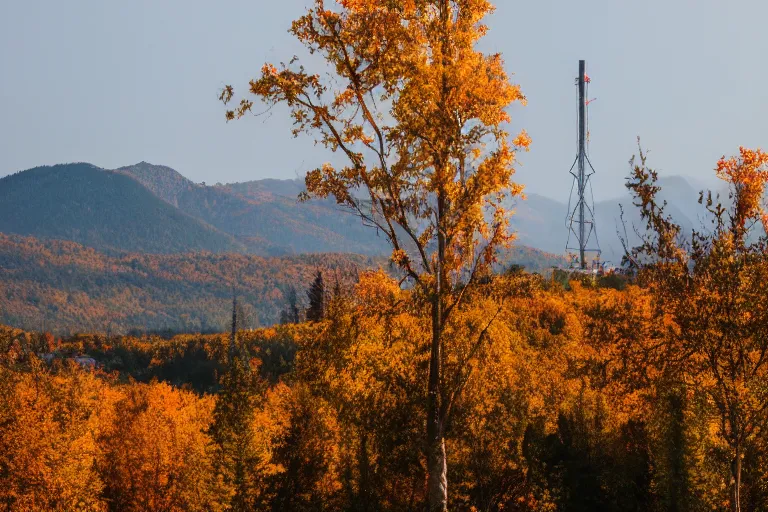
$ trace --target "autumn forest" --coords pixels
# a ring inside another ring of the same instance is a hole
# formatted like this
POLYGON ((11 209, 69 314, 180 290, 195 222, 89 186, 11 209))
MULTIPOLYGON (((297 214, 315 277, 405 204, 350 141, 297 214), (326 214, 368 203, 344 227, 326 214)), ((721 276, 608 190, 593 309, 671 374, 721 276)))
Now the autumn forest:
MULTIPOLYGON (((513 204, 524 199, 524 184, 515 181, 519 155, 536 148, 514 114, 526 104, 525 85, 514 84, 502 55, 479 50, 494 5, 488 0, 314 0, 289 29, 308 55, 265 64, 248 83, 221 87, 222 123, 236 131, 266 111, 290 119, 293 135, 324 148, 329 162, 312 162, 296 201, 265 207, 265 190, 196 187, 147 164, 108 175, 81 164, 67 178, 131 183, 105 202, 126 205, 140 200, 148 220, 125 222, 137 238, 148 236, 154 245, 133 244, 95 219, 87 226, 32 236, 0 233, 0 327, 0 510, 187 511, 521 511, 768 511, 768 208, 768 154, 756 148, 721 148, 726 155, 710 164, 728 193, 700 191, 700 225, 688 230, 671 215, 653 159, 640 139, 624 174, 632 202, 616 226, 624 257, 616 271, 595 273, 568 268, 563 258, 516 245, 513 204), (277 253, 286 225, 305 233, 313 254, 277 253), (265 227, 271 241, 242 231, 247 219, 266 216, 284 223, 265 227), (386 250, 382 255, 344 237, 364 228, 386 250), (300 227, 285 213, 304 204, 313 228, 300 227), (337 230, 324 218, 336 211, 356 220, 337 230), (184 202, 182 191, 204 222, 170 208, 184 202), (162 200, 145 192, 162 172, 162 200), (193 249, 176 255, 156 248, 165 243, 193 249), (331 253, 333 239, 354 249, 331 253), (125 176, 139 174, 141 186, 125 176)), ((66 206, 45 227, 77 220, 77 208, 66 206)), ((48 186, 64 186, 64 178, 38 168, 48 186)), ((66 184, 74 195, 85 189, 75 180, 66 184)), ((18 191, 30 185, 16 177, 18 191)))

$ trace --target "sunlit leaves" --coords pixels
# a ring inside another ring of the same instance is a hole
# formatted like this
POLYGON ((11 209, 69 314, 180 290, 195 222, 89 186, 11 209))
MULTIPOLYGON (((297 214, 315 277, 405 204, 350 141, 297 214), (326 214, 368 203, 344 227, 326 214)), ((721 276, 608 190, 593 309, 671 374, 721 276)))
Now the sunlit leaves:
POLYGON ((740 146, 740 153, 738 157, 725 158, 719 159, 716 170, 717 175, 735 188, 734 195, 735 200, 733 222, 735 230, 743 231, 748 221, 756 219, 763 224, 764 229, 768 233, 768 216, 762 203, 763 195, 768 184, 768 155, 760 150, 751 150, 740 146))
MULTIPOLYGON (((519 87, 509 83, 500 54, 484 55, 473 48, 488 29, 480 21, 494 9, 486 0, 466 0, 456 5, 430 1, 343 1, 333 4, 320 0, 292 25, 291 32, 313 52, 321 52, 330 70, 329 78, 306 72, 296 59, 279 67, 266 63, 249 90, 269 106, 284 103, 292 110, 296 133, 311 133, 326 147, 347 157, 349 165, 339 170, 327 164, 307 174, 307 191, 321 197, 331 196, 357 213, 392 241, 395 249, 409 255, 394 260, 413 276, 434 271, 424 253, 432 251, 438 233, 446 233, 445 275, 462 276, 462 269, 473 262, 492 263, 496 246, 511 242, 502 199, 519 194, 522 187, 511 184, 516 149, 528 150, 530 139, 523 130, 510 144, 503 125, 510 123, 508 106, 526 101, 519 87), (368 191, 370 201, 363 201, 352 190, 368 191)), ((253 107, 248 101, 228 113, 229 118, 240 117, 253 107)), ((227 87, 221 98, 226 102, 232 100, 232 89, 227 87)))
POLYGON ((693 231, 690 243, 680 237, 680 227, 664 214, 664 207, 655 200, 659 190, 656 173, 646 167, 645 155, 641 152, 640 165, 635 166, 628 186, 634 193, 649 232, 642 246, 633 252, 632 258, 637 264, 641 257, 639 278, 647 287, 652 299, 651 310, 660 323, 646 325, 643 341, 646 357, 639 362, 655 367, 661 374, 650 383, 677 382, 706 396, 716 422, 709 425, 729 450, 733 509, 738 508, 742 459, 768 427, 765 413, 768 408, 768 310, 765 299, 764 284, 768 276, 768 260, 766 256, 766 235, 749 237, 751 225, 764 222, 765 210, 761 203, 768 177, 768 155, 741 147, 739 156, 720 160, 717 165, 716 174, 731 185, 731 206, 724 206, 707 193, 705 206, 712 216, 714 231, 693 231))

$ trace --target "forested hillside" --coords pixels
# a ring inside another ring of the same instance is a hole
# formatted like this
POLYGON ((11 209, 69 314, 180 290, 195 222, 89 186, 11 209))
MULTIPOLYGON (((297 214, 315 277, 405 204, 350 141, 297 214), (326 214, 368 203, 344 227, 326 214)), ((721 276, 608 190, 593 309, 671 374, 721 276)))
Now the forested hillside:
MULTIPOLYGON (((194 183, 172 168, 142 162, 110 172, 85 164, 62 165, 25 171, 0 181, 0 196, 8 198, 2 211, 6 213, 0 222, 0 232, 24 234, 44 238, 67 239, 101 250, 123 250, 162 253, 208 250, 212 252, 245 252, 262 256, 325 252, 344 252, 371 255, 386 255, 389 249, 384 237, 364 225, 358 217, 342 210, 332 199, 316 199, 298 202, 298 194, 306 189, 302 180, 265 179, 240 183, 208 185, 194 183), (162 205, 134 183, 127 182, 115 173, 130 177, 168 205, 162 205), (20 200, 33 190, 40 191, 29 202, 20 200), (156 236, 161 234, 168 243, 159 243, 156 236)), ((567 204, 532 193, 526 198, 509 202, 508 207, 515 210, 511 223, 520 245, 562 255, 565 247, 567 204)), ((633 229, 641 223, 628 195, 620 199, 600 201, 596 205, 596 225, 604 259, 619 265, 623 250, 616 230, 623 231, 620 204, 623 208, 630 245, 638 242, 633 229)), ((669 212, 687 231, 708 219, 708 215, 698 202, 698 193, 684 178, 673 176, 660 180, 669 212)))
POLYGON ((137 180, 162 199, 177 207, 186 214, 200 219, 233 236, 246 245, 252 254, 273 255, 314 252, 344 252, 377 255, 387 254, 386 241, 364 226, 358 217, 340 211, 335 202, 315 200, 299 204, 298 195, 304 187, 290 180, 266 180, 241 184, 207 186, 193 183, 171 168, 142 163, 116 170, 137 180))
POLYGON ((200 253, 157 255, 135 253, 110 256, 71 242, 57 241, 42 242, 32 238, 0 235, 0 322, 30 329, 46 329, 59 333, 86 332, 125 332, 134 329, 144 332, 161 331, 192 332, 225 330, 231 316, 230 305, 234 286, 241 297, 241 303, 249 315, 248 328, 278 322, 280 310, 286 306, 286 294, 291 287, 304 288, 318 269, 326 270, 329 281, 350 279, 358 270, 387 264, 384 259, 376 260, 363 256, 338 254, 306 255, 266 258, 251 255, 200 253))
POLYGON ((29 235, 50 239, 66 239, 108 251, 139 251, 153 253, 168 253, 199 250, 218 252, 242 252, 246 248, 230 236, 182 212, 158 198, 134 180, 115 172, 110 172, 84 163, 35 168, 0 179, 0 232, 12 234, 29 235))
MULTIPOLYGON (((300 302, 314 273, 323 269, 330 288, 337 280, 348 285, 361 270, 388 266, 387 259, 350 254, 312 254, 265 258, 252 255, 201 253, 158 255, 136 253, 108 255, 72 242, 60 241, 42 241, 29 237, 0 235, 0 323, 36 330, 45 329, 57 333, 88 332, 166 331, 179 332, 221 331, 226 329, 231 316, 230 303, 234 286, 241 297, 241 304, 248 313, 247 327, 267 326, 277 322, 287 303, 286 295, 292 288, 298 291, 300 302)), ((561 261, 557 257, 527 248, 515 248, 509 253, 504 266, 516 264, 534 271, 544 271, 561 261)))

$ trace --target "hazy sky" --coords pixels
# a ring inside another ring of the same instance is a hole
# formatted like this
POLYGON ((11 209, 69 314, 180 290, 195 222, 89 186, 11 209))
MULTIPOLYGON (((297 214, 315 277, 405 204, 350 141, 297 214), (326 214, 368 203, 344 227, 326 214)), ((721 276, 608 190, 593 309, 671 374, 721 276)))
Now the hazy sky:
MULTIPOLYGON (((284 113, 226 124, 216 92, 226 83, 243 87, 265 61, 286 60, 303 50, 285 31, 310 2, 303 0, 213 2, 201 0, 1 0, 0 5, 0 176, 42 164, 83 161, 109 168, 145 161, 171 166, 196 182, 233 182, 268 177, 291 178, 328 159, 308 138, 292 139, 284 113)), ((597 171, 594 184, 596 199, 622 194, 624 178, 637 134, 651 151, 651 163, 665 174, 682 174, 709 181, 717 158, 737 151, 738 145, 759 146, 768 140, 768 33, 764 29, 768 8, 766 0, 525 1, 497 0, 497 11, 488 21, 492 29, 482 48, 503 53, 508 68, 529 98, 529 106, 512 108, 513 129, 527 128, 534 141, 531 152, 523 156, 517 179, 530 190, 566 201, 570 185, 567 174, 575 155, 576 92, 573 84, 579 58, 587 59, 591 78, 591 157, 597 171)))

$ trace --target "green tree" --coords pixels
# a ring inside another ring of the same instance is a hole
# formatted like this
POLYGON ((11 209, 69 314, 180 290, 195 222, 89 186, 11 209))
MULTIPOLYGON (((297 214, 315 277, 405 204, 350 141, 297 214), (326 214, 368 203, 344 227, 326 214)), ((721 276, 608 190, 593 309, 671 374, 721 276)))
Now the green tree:
POLYGON ((258 376, 258 372, 252 371, 246 347, 238 343, 236 327, 238 323, 237 316, 237 302, 236 297, 233 301, 232 316, 232 328, 226 362, 226 367, 220 379, 220 389, 213 412, 214 421, 210 432, 217 446, 216 461, 217 471, 231 496, 231 508, 236 511, 252 510, 259 499, 260 484, 258 470, 260 459, 259 453, 254 444, 253 417, 260 400, 263 386, 258 376))
POLYGON ((322 271, 317 271, 315 278, 307 293, 309 304, 306 314, 306 320, 315 322, 323 320, 325 313, 325 291, 322 271))
POLYGON ((295 324, 300 322, 300 314, 297 293, 295 287, 289 285, 286 295, 286 301, 287 303, 285 309, 280 312, 280 324, 295 324))

